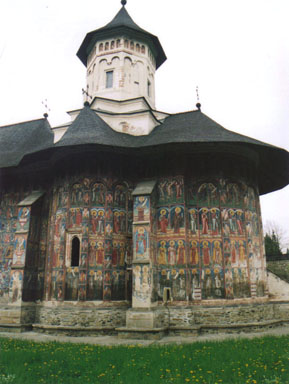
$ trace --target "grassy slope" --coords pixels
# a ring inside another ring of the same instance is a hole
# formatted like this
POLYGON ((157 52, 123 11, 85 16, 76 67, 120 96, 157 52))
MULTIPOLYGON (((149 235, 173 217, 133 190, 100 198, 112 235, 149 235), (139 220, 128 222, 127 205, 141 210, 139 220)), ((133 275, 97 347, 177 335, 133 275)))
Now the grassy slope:
POLYGON ((279 277, 283 280, 289 283, 289 261, 285 260, 287 261, 267 261, 267 269, 279 277))

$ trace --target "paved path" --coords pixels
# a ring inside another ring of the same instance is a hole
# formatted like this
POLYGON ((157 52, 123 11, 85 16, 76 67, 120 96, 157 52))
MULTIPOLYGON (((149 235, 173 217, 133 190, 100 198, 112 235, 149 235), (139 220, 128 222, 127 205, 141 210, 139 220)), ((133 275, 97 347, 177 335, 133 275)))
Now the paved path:
POLYGON ((245 338, 249 338, 260 337, 268 335, 278 336, 289 335, 289 325, 267 330, 253 333, 227 334, 229 333, 209 334, 201 335, 197 337, 187 336, 167 336, 159 340, 142 340, 120 339, 116 336, 100 336, 96 337, 86 336, 81 337, 48 335, 40 333, 32 332, 15 333, 7 332, 0 332, 0 337, 13 338, 24 340, 31 340, 37 342, 54 342, 52 341, 62 342, 79 343, 101 345, 105 346, 124 345, 132 345, 146 346, 154 344, 156 345, 175 344, 179 344, 209 341, 219 341, 228 339, 245 338))

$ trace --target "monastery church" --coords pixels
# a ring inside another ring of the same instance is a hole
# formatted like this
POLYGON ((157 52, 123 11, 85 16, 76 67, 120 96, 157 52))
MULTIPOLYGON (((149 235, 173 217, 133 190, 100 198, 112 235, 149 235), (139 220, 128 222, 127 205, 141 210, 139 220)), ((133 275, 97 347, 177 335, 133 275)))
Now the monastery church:
POLYGON ((76 55, 87 69, 87 100, 82 108, 69 112, 71 123, 51 128, 46 114, 41 119, 0 127, 0 330, 49 332, 80 335, 117 334, 121 337, 159 338, 166 334, 197 334, 222 330, 249 330, 289 322, 289 301, 271 294, 267 279, 259 196, 282 188, 289 183, 289 153, 285 150, 227 130, 201 112, 200 103, 194 111, 172 114, 158 111, 155 106, 155 73, 167 58, 158 37, 137 26, 127 11, 126 0, 122 0, 120 10, 108 25, 87 33, 76 55))

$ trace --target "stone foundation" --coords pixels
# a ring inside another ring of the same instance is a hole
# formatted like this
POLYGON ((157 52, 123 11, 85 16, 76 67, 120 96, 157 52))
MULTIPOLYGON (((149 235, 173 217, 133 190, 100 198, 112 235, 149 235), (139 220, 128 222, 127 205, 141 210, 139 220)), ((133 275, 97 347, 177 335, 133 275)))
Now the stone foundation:
POLYGON ((289 301, 279 301, 239 302, 230 302, 225 299, 222 303, 210 302, 186 306, 175 303, 166 306, 162 305, 146 311, 151 321, 147 323, 138 321, 139 317, 145 320, 144 310, 137 311, 129 309, 127 302, 111 303, 97 303, 49 302, 19 306, 8 305, 0 307, 0 330, 5 331, 19 332, 33 329, 38 332, 78 336, 91 335, 108 335, 117 334, 121 337, 134 338, 159 338, 166 334, 177 335, 187 335, 196 336, 200 334, 226 332, 230 333, 251 332, 276 327, 289 322, 289 301), (137 324, 134 322, 137 315, 137 324))
POLYGON ((126 313, 128 307, 127 303, 123 302, 115 303, 101 303, 93 302, 89 303, 87 302, 83 303, 79 302, 46 302, 38 306, 36 316, 35 323, 42 325, 64 327, 73 327, 83 329, 87 328, 100 329, 115 329, 115 327, 119 327, 125 325, 126 313))
POLYGON ((278 320, 287 321, 289 322, 289 302, 262 301, 253 303, 243 301, 239 303, 235 301, 233 303, 225 302, 221 304, 210 303, 184 307, 172 306, 167 306, 164 312, 164 323, 169 324, 169 327, 179 327, 198 326, 212 328, 217 326, 225 328, 232 326, 240 326, 248 324, 261 324, 265 322, 278 320))

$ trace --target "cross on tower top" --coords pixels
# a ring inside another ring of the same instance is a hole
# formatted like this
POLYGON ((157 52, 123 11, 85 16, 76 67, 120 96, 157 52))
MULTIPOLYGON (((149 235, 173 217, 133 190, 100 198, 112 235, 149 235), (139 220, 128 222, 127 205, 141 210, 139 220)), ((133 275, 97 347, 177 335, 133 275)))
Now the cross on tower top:
POLYGON ((124 7, 126 5, 127 1, 128 0, 121 0, 121 3, 124 7))
POLYGON ((199 89, 197 85, 196 89, 197 101, 196 106, 200 112, 201 109, 201 103, 199 101, 199 89))
POLYGON ((89 98, 92 100, 92 96, 88 93, 88 85, 86 90, 84 89, 82 89, 82 94, 85 95, 85 101, 87 102, 89 98))
POLYGON ((46 98, 45 100, 44 100, 41 102, 45 109, 45 111, 44 115, 47 115, 48 118, 48 112, 49 112, 51 111, 49 107, 48 106, 48 102, 46 98))

